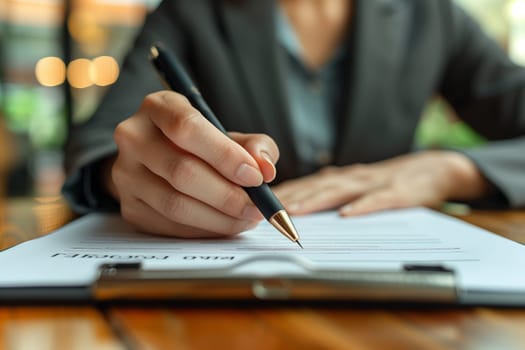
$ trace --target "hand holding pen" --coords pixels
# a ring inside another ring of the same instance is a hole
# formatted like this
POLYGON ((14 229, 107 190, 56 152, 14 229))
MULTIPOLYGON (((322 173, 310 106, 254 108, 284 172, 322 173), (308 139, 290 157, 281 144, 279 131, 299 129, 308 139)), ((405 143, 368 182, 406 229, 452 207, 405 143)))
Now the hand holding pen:
MULTIPOLYGON (((150 58, 160 77, 167 86, 173 90, 181 93, 188 98, 189 101, 211 124, 226 136, 227 132, 217 117, 210 108, 202 96, 199 90, 185 70, 182 64, 175 55, 165 50, 162 46, 155 45, 151 47, 151 54, 150 58)), ((262 183, 256 186, 243 186, 245 192, 247 193, 251 200, 263 215, 277 230, 293 242, 298 244, 302 248, 299 240, 299 236, 289 216, 283 206, 266 183, 262 183)))
POLYGON ((101 165, 107 174, 105 182, 110 191, 120 202, 122 215, 129 222, 142 231, 187 238, 228 236, 253 228, 263 217, 242 187, 256 187, 272 180, 276 176, 274 164, 280 155, 274 140, 265 135, 230 133, 229 137, 214 126, 181 94, 170 91, 160 91, 147 96, 137 112, 117 126, 114 137, 118 147, 118 155, 101 165))

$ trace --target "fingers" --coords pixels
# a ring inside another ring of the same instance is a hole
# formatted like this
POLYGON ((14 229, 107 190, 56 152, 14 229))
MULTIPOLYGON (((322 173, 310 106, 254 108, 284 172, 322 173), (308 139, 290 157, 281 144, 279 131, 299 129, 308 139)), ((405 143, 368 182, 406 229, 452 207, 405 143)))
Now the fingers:
POLYGON ((305 189, 311 191, 313 186, 317 187, 317 185, 321 182, 331 181, 332 176, 338 176, 339 169, 335 167, 330 167, 322 169, 318 172, 311 175, 306 176, 297 179, 289 180, 274 187, 275 192, 279 194, 279 198, 283 201, 290 201, 300 195, 305 189))
POLYGON ((190 104, 184 96, 168 91, 162 91, 147 96, 141 109, 164 134, 170 140, 177 146, 203 160, 225 177, 236 184, 247 187, 258 186, 263 183, 264 178, 255 159, 242 147, 220 131, 208 121, 194 108, 190 104))
POLYGON ((311 213, 334 209, 336 209, 360 196, 361 191, 344 191, 340 188, 335 187, 331 188, 327 188, 311 194, 308 198, 297 199, 286 206, 290 214, 295 215, 303 215, 311 213))
POLYGON ((396 179, 393 172, 387 171, 376 165, 355 165, 344 168, 327 168, 313 175, 284 183, 278 186, 274 190, 290 213, 296 215, 300 215, 338 208, 342 216, 348 216, 361 215, 381 210, 401 208, 429 203, 436 196, 433 192, 428 190, 424 191, 416 189, 421 187, 428 188, 428 183, 420 184, 421 181, 407 176, 408 181, 396 179))
POLYGON ((197 114, 185 99, 173 92, 167 96, 168 102, 173 102, 176 106, 165 106, 166 102, 160 93, 146 99, 138 112, 117 126, 114 137, 118 148, 118 154, 111 168, 111 183, 115 185, 116 197, 120 199, 122 214, 126 220, 145 231, 172 235, 180 237, 197 237, 235 234, 253 227, 263 218, 258 209, 253 205, 240 185, 247 186, 256 185, 264 180, 256 160, 244 148, 219 131, 201 116, 197 114), (229 171, 234 163, 241 163, 240 167, 252 167, 259 179, 254 180, 234 181, 231 174, 224 175, 225 169, 229 171), (185 118, 192 121, 169 123, 172 118, 185 118), (191 138, 192 133, 196 133, 195 140, 191 138))
POLYGON ((124 179, 127 174, 121 174, 120 184, 128 181, 133 183, 134 188, 140 189, 126 194, 128 198, 122 201, 121 208, 123 217, 133 224, 140 227, 144 230, 151 226, 156 228, 151 231, 181 237, 196 234, 200 237, 204 236, 231 235, 253 228, 258 222, 253 220, 240 220, 222 213, 207 205, 172 188, 168 183, 145 168, 139 172, 135 172, 129 179, 124 179), (139 208, 144 210, 144 206, 149 207, 148 214, 141 212, 139 208), (182 232, 175 231, 174 228, 182 229, 182 232), (147 191, 141 191, 142 188, 147 188, 147 191))
POLYGON ((340 215, 345 216, 355 216, 368 214, 374 212, 392 209, 398 209, 405 208, 417 205, 417 203, 410 201, 408 197, 394 189, 389 188, 389 189, 372 192, 365 195, 351 203, 344 206, 339 210, 340 215))
POLYGON ((125 219, 140 231, 146 233, 150 233, 182 238, 221 238, 227 236, 231 236, 212 231, 207 231, 191 226, 175 223, 154 210, 151 207, 140 200, 136 199, 133 199, 126 202, 132 204, 122 208, 122 214, 125 219))
POLYGON ((143 152, 144 165, 152 172, 162 178, 171 185, 173 189, 206 204, 227 215, 246 220, 260 220, 264 217, 253 204, 243 189, 224 178, 200 159, 179 149, 168 142, 164 137, 152 140, 149 149, 142 148, 136 152, 143 152))
MULTIPOLYGON (((141 173, 143 167, 147 168, 152 173, 162 178, 175 190, 204 203, 227 215, 246 220, 262 220, 262 215, 252 203, 242 188, 228 181, 200 159, 186 152, 169 142, 163 134, 155 130, 153 124, 148 127, 146 123, 142 123, 142 132, 135 135, 133 131, 119 130, 117 141, 120 148, 120 160, 119 165, 116 169, 120 176, 113 182, 125 183, 124 177, 132 176, 138 179, 145 175, 141 173)), ((148 192, 154 190, 155 182, 145 183, 141 186, 130 180, 128 186, 122 186, 133 192, 138 190, 148 192)))
POLYGON ((197 228, 176 224, 163 216, 154 210, 148 205, 141 201, 135 198, 130 198, 125 202, 129 204, 122 207, 121 211, 124 218, 141 232, 157 234, 181 238, 208 238, 223 237, 223 235, 215 232, 209 232, 197 229, 197 228))
POLYGON ((336 184, 324 183, 308 184, 308 189, 294 193, 290 193, 281 198, 278 190, 276 193, 290 214, 297 215, 301 215, 338 208, 347 203, 362 195, 364 189, 352 183, 342 183, 336 184))
POLYGON ((288 181, 274 188, 276 194, 290 213, 296 215, 302 215, 314 212, 337 208, 357 198, 370 189, 371 184, 363 182, 359 178, 355 178, 348 176, 348 172, 337 168, 328 168, 317 173, 297 180, 288 181))
POLYGON ((275 165, 278 160, 280 155, 278 147, 274 140, 268 136, 263 134, 244 134, 233 132, 229 133, 230 137, 238 143, 251 154, 258 164, 265 182, 270 182, 274 180, 276 176, 276 170, 275 165))

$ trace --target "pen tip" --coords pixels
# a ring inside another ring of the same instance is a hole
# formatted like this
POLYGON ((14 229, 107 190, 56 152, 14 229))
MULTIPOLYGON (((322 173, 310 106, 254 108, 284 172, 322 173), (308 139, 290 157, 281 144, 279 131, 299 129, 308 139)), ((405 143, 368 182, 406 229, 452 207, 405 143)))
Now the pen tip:
POLYGON ((302 248, 300 249, 304 249, 304 248, 300 242, 299 240, 294 241, 302 248))

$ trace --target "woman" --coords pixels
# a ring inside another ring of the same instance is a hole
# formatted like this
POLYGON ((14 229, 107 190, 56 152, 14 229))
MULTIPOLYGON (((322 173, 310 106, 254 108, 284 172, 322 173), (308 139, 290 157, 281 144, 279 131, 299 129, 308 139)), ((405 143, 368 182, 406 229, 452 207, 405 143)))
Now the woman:
POLYGON ((143 231, 185 237, 232 235, 254 226, 262 217, 239 186, 256 186, 264 181, 276 184, 274 189, 291 214, 304 214, 327 209, 339 209, 342 215, 357 215, 378 210, 421 205, 436 206, 447 200, 483 200, 502 205, 521 206, 525 204, 523 173, 525 166, 525 70, 513 64, 465 13, 448 0, 286 0, 276 1, 242 0, 165 1, 148 18, 123 67, 122 75, 90 122, 74 130, 68 148, 69 177, 63 190, 78 211, 120 209, 124 218, 143 231), (441 94, 472 127, 492 141, 474 150, 412 152, 414 131, 427 100, 436 93, 441 94), (179 94, 163 90, 146 59, 150 45, 159 40, 183 60, 203 94, 230 133, 231 140, 216 130, 179 94))

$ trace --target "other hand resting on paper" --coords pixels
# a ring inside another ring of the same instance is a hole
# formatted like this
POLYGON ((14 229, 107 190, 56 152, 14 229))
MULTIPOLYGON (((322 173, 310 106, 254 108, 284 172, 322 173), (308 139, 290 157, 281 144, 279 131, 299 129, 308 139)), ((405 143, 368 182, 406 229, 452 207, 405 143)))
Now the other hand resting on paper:
POLYGON ((448 200, 466 200, 478 198, 489 193, 491 188, 488 182, 481 174, 475 165, 465 156, 459 153, 450 151, 426 151, 402 156, 371 164, 363 164, 340 167, 328 167, 310 176, 285 182, 274 188, 275 192, 290 213, 298 215, 331 209, 338 209, 343 216, 359 215, 381 210, 419 206, 436 207, 448 200))
POLYGON ((229 138, 217 129, 194 108, 184 96, 170 91, 161 91, 147 96, 136 113, 117 126, 114 136, 118 149, 118 155, 102 164, 102 174, 104 183, 111 194, 120 201, 122 216, 141 231, 183 237, 213 237, 235 234, 253 227, 264 218, 241 187, 257 186, 264 182, 271 182, 276 174, 274 163, 279 159, 279 151, 274 141, 267 135, 231 133, 229 138))

